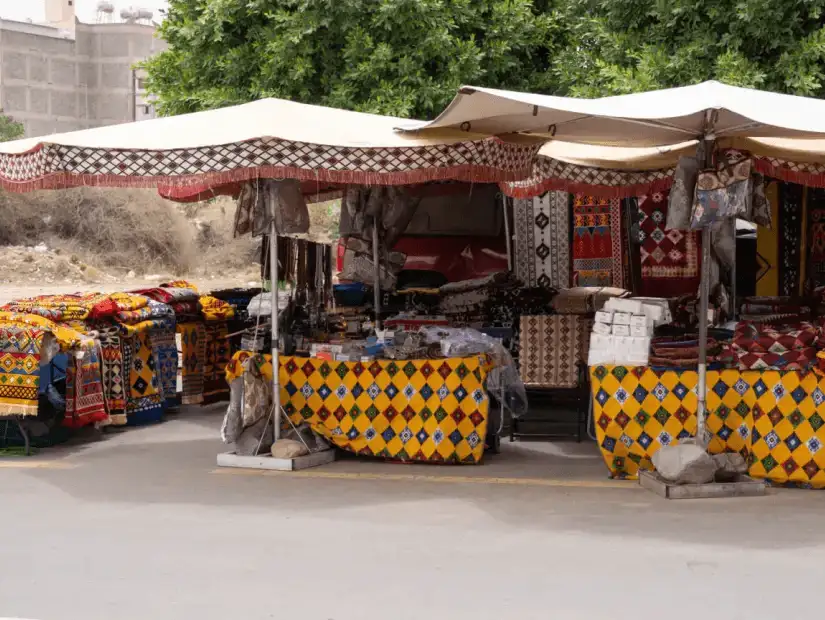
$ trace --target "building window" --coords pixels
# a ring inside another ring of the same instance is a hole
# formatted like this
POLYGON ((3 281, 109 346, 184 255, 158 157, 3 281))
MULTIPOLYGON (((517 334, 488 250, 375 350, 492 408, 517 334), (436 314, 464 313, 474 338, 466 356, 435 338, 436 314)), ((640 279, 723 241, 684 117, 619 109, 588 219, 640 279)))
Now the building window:
POLYGON ((68 0, 68 6, 71 7, 73 6, 73 0, 68 0))

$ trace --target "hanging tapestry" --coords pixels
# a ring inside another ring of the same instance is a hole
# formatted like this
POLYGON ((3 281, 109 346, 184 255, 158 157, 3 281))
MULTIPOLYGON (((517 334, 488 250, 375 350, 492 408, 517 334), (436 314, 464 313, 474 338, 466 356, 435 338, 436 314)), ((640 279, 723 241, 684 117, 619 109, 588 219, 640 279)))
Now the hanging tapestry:
POLYGON ((573 265, 573 286, 623 286, 624 282, 622 259, 623 255, 621 237, 621 201, 617 199, 608 199, 580 194, 575 194, 573 204, 573 245, 572 249, 573 265))
POLYGON ((207 405, 222 401, 229 400, 229 387, 225 377, 226 366, 230 359, 230 350, 228 336, 228 327, 226 321, 220 322, 209 322, 204 325, 206 337, 206 351, 203 374, 204 379, 203 396, 203 404, 207 405))
POLYGON ((667 192, 658 192, 650 195, 639 197, 637 202, 639 214, 639 237, 642 280, 640 284, 640 291, 642 295, 661 297, 674 297, 694 293, 698 290, 700 274, 699 232, 666 229, 668 202, 667 192))
POLYGON ((538 286, 557 288, 566 288, 570 286, 570 215, 569 194, 562 192, 548 192, 542 196, 529 199, 514 200, 515 239, 515 267, 517 277, 529 287, 538 286))
MULTIPOLYGON (((709 452, 738 452, 746 457, 749 476, 810 488, 825 488, 825 421, 820 413, 825 399, 825 376, 819 371, 804 373, 793 371, 722 370, 707 372, 707 428, 711 436, 709 452)), ((651 457, 661 446, 671 445, 696 433, 697 371, 658 371, 646 367, 594 366, 590 371, 597 440, 611 475, 618 477, 635 477, 640 469, 652 469, 651 457)))
POLYGON ((803 200, 804 188, 800 185, 789 183, 781 183, 779 187, 779 295, 786 296, 796 296, 800 294, 802 245, 803 200))
POLYGON ((126 399, 124 375, 123 347, 123 340, 119 329, 114 328, 100 330, 99 335, 101 350, 101 368, 104 398, 110 416, 111 424, 116 425, 126 425, 126 399))
POLYGON ((157 372, 157 360, 152 348, 150 330, 143 330, 134 335, 129 339, 130 349, 130 374, 129 378, 130 392, 127 401, 127 423, 131 425, 155 422, 162 420, 164 410, 164 405, 157 372))
MULTIPOLYGON (((396 361, 380 360, 368 363, 332 362, 314 358, 280 357, 281 402, 294 424, 304 422, 339 448, 362 455, 404 460, 475 464, 482 459, 487 429, 489 401, 484 382, 493 363, 487 355, 464 358, 396 361)), ((242 372, 241 363, 250 353, 238 352, 227 367, 226 378, 229 382, 242 372)), ((258 357, 262 377, 272 381, 271 355, 258 357)))
POLYGON ((173 319, 166 319, 165 324, 150 331, 151 342, 153 350, 157 357, 158 369, 161 390, 167 407, 177 407, 178 403, 177 394, 178 354, 175 333, 175 323, 173 319))
POLYGON ((808 248, 807 271, 807 291, 811 293, 816 287, 825 286, 825 189, 808 188, 807 213, 808 248))
POLYGON ((547 388, 571 388, 579 385, 580 364, 586 363, 589 350, 589 341, 593 320, 577 315, 547 315, 543 316, 522 316, 520 327, 520 350, 519 354, 521 378, 525 385, 547 388))
POLYGON ((99 422, 109 422, 109 415, 106 409, 101 372, 101 357, 97 346, 83 352, 83 358, 78 358, 70 353, 66 374, 66 405, 63 426, 75 429, 84 427, 99 422))
POLYGON ((206 357, 206 330, 204 324, 200 322, 194 323, 177 323, 177 331, 181 336, 182 374, 182 404, 199 404, 203 403, 204 379, 204 365, 206 357))
POLYGON ((0 328, 0 415, 36 416, 38 412, 38 397, 41 350, 45 331, 41 329, 6 325, 0 328))

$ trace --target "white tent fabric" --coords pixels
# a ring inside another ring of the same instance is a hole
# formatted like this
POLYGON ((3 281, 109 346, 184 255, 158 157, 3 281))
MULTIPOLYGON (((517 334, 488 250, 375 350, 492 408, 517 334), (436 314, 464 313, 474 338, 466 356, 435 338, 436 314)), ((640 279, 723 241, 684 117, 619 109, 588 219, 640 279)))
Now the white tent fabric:
POLYGON ((84 185, 158 187, 168 198, 191 197, 215 188, 255 178, 292 178, 321 183, 405 184, 447 179, 480 182, 515 180, 527 176, 540 141, 518 136, 506 140, 448 129, 418 135, 394 131, 402 119, 308 105, 277 99, 265 99, 254 102, 215 110, 9 142, 0 144, 0 185, 11 191, 27 191, 84 185))
POLYGON ((406 130, 416 130, 419 135, 435 129, 454 128, 485 134, 529 132, 566 141, 605 145, 640 146, 672 145, 710 135, 718 138, 731 137, 808 138, 825 135, 825 101, 731 86, 710 81, 690 86, 589 100, 549 96, 468 86, 461 89, 456 97, 434 121, 422 124, 406 124, 406 130))

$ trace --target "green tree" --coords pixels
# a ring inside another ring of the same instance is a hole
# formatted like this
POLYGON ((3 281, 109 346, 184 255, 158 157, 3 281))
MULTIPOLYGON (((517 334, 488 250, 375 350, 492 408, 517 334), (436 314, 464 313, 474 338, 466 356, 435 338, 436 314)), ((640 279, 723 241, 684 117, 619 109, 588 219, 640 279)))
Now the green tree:
POLYGON ((819 97, 825 96, 825 0, 564 0, 565 21, 570 25, 570 44, 555 58, 552 71, 558 93, 591 97, 686 85, 714 79, 730 84, 780 92, 819 97))
POLYGON ((0 109, 0 142, 4 142, 21 138, 24 136, 25 129, 23 124, 15 121, 10 117, 2 113, 2 109, 0 109))
POLYGON ((559 13, 529 0, 172 0, 159 34, 169 43, 170 48, 147 62, 149 90, 158 96, 159 113, 169 115, 235 104, 269 96, 309 103, 405 117, 430 118, 448 103, 459 86, 467 83, 540 92, 553 90, 552 75, 546 71, 562 40, 559 13))

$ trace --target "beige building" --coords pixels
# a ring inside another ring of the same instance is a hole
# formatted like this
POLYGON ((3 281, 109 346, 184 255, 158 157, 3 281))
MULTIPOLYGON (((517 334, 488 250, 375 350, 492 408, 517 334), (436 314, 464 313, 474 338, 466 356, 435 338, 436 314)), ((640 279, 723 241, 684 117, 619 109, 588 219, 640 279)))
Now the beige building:
POLYGON ((32 137, 153 117, 154 111, 144 92, 142 75, 133 69, 134 65, 165 48, 165 42, 154 37, 155 25, 141 13, 141 21, 123 12, 127 19, 115 24, 111 10, 102 14, 110 18, 109 23, 82 24, 75 19, 74 0, 46 0, 47 24, 39 24, 0 20, 0 104, 5 114, 24 124, 27 136, 32 137))

